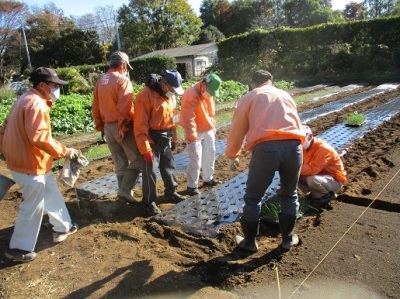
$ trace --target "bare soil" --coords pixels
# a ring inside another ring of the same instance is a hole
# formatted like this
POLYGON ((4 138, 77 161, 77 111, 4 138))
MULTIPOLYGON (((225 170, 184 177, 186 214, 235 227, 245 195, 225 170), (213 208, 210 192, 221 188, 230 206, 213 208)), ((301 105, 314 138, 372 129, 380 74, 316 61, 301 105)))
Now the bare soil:
MULTIPOLYGON (((302 241, 301 245, 285 253, 279 249, 280 237, 278 227, 262 222, 258 239, 260 250, 253 255, 235 249, 235 235, 242 232, 238 222, 223 227, 218 238, 212 239, 191 236, 178 229, 158 224, 147 217, 141 203, 130 205, 115 198, 77 198, 75 189, 61 186, 72 219, 79 224, 80 230, 58 246, 52 242, 51 227, 45 214, 36 249, 39 257, 31 263, 21 264, 6 260, 3 253, 9 242, 21 199, 18 187, 13 187, 0 203, 0 298, 216 298, 279 298, 280 291, 282 298, 400 298, 400 232, 399 228, 400 196, 400 114, 397 115, 355 142, 344 157, 349 180, 340 196, 327 206, 300 219, 297 224, 296 230, 302 241)), ((316 135, 343 121, 355 110, 362 112, 377 106, 400 95, 400 91, 396 90, 373 98, 339 112, 309 122, 316 135)), ((110 157, 94 161, 82 171, 78 183, 113 172, 113 164, 110 157)), ((237 172, 228 171, 226 157, 217 158, 215 177, 225 182, 248 168, 249 155, 242 158, 237 172)), ((299 112, 336 100, 338 95, 321 101, 300 105, 299 112)), ((177 203, 163 200, 163 184, 159 182, 159 206, 163 211, 177 203)), ((186 189, 185 175, 180 175, 178 192, 186 189)), ((226 138, 229 131, 228 127, 219 129, 217 138, 226 138)), ((184 142, 177 146, 177 152, 184 150, 184 142)), ((135 194, 141 199, 141 189, 137 188, 135 194)), ((1 172, 7 174, 5 167, 1 165, 1 172)))

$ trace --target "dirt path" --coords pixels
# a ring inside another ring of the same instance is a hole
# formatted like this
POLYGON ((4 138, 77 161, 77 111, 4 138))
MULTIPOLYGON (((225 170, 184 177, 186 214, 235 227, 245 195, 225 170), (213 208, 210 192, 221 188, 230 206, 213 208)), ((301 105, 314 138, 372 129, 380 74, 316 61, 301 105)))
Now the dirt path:
MULTIPOLYGON (((36 261, 28 264, 12 263, 4 258, 4 249, 8 244, 17 215, 20 197, 17 189, 13 189, 0 204, 0 298, 128 298, 168 296, 175 298, 243 298, 278 298, 277 272, 280 279, 282 298, 322 298, 356 298, 398 298, 400 287, 398 269, 400 269, 399 249, 400 175, 400 118, 399 114, 355 143, 344 158, 349 180, 342 194, 325 209, 303 218, 297 223, 297 231, 302 240, 302 245, 287 253, 282 253, 279 249, 280 238, 278 228, 262 222, 259 238, 260 251, 252 255, 235 250, 234 235, 240 232, 240 225, 236 223, 223 227, 220 236, 215 239, 193 237, 177 229, 155 223, 146 218, 141 204, 129 205, 114 198, 85 200, 76 198, 75 190, 63 188, 71 217, 82 227, 78 233, 59 245, 53 245, 51 238, 51 229, 45 216, 36 250, 39 256, 36 261)), ((342 121, 354 110, 361 112, 377 106, 399 95, 399 90, 371 99, 343 111, 313 121, 309 124, 317 134, 342 121)), ((96 178, 113 171, 112 161, 108 158, 93 162, 81 172, 80 181, 96 178)), ((248 158, 242 158, 239 170, 234 173, 226 169, 227 159, 221 156, 216 162, 216 177, 225 181, 247 169, 248 158)), ((336 99, 330 98, 324 101, 301 105, 300 112, 336 99)), ((160 196, 160 209, 167 209, 176 203, 164 201, 160 196)), ((224 128, 218 131, 218 138, 226 138, 230 128, 224 128)), ((180 192, 185 189, 185 176, 178 176, 180 192)), ((134 191, 140 199, 140 189, 134 191)), ((159 183, 160 195, 163 188, 159 183)), ((183 150, 182 144, 178 150, 183 150)))

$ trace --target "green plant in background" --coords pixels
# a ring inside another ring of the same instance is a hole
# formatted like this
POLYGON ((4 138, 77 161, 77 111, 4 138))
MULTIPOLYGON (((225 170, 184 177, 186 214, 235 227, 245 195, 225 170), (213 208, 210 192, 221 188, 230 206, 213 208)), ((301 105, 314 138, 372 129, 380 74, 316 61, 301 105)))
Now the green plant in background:
POLYGON ((347 119, 346 123, 350 125, 354 125, 358 126, 362 124, 366 119, 365 115, 361 114, 356 111, 354 111, 347 119))
POLYGON ((72 94, 74 95, 62 96, 55 103, 50 111, 50 115, 52 120, 52 130, 54 135, 59 135, 70 134, 78 132, 89 132, 94 130, 94 123, 92 118, 91 107, 93 95, 92 94, 84 95, 72 94))
POLYGON ((7 117, 10 110, 17 98, 17 96, 16 92, 7 88, 0 88, 0 125, 3 123, 5 118, 7 117))
POLYGON ((280 80, 278 81, 274 81, 273 85, 276 87, 287 91, 288 90, 294 87, 294 82, 289 82, 284 80, 280 80))
POLYGON ((68 84, 63 86, 62 88, 63 92, 63 94, 67 95, 72 94, 85 94, 89 93, 93 91, 93 89, 89 84, 85 78, 74 68, 70 68, 66 67, 68 68, 62 68, 56 69, 56 71, 59 77, 60 78, 69 82, 68 84))

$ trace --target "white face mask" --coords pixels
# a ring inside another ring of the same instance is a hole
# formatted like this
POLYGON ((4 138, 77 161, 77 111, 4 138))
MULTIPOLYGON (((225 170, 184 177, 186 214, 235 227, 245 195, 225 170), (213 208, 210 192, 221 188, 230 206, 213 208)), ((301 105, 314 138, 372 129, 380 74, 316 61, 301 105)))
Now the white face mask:
POLYGON ((51 87, 50 98, 54 100, 55 100, 59 99, 60 95, 60 88, 58 87, 53 87, 52 89, 51 87))
POLYGON ((302 143, 302 147, 305 151, 306 150, 309 148, 312 138, 308 138, 312 135, 307 135, 305 140, 303 144, 302 143))
POLYGON ((168 91, 169 92, 165 93, 165 96, 169 98, 170 97, 174 96, 176 94, 174 92, 168 91))

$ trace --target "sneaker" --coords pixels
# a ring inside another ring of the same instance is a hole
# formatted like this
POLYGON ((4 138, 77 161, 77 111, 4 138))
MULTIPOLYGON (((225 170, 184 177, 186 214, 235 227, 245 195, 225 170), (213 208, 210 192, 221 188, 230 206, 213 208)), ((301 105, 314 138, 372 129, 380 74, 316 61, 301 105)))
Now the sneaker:
POLYGON ((37 255, 35 252, 31 252, 23 250, 17 249, 7 249, 5 253, 5 257, 12 260, 20 262, 30 262, 36 259, 37 255))
POLYGON ((198 188, 192 188, 188 187, 185 193, 189 195, 190 196, 194 196, 199 194, 198 188))
POLYGON ((164 199, 169 200, 177 200, 181 201, 186 199, 185 197, 176 192, 175 192, 171 194, 166 194, 164 195, 164 199))
POLYGON ((316 202, 320 203, 321 204, 325 204, 329 203, 329 202, 337 197, 337 196, 334 192, 330 192, 328 193, 317 199, 316 198, 316 202))
POLYGON ((77 232, 79 228, 77 224, 73 224, 72 228, 69 231, 65 232, 57 232, 53 231, 53 242, 58 243, 64 241, 68 236, 73 234, 77 232))
POLYGON ((222 183, 222 181, 214 179, 211 180, 207 182, 203 182, 203 187, 213 187, 217 185, 222 183))
POLYGON ((158 207, 155 202, 151 202, 150 204, 145 204, 145 209, 147 213, 151 216, 161 215, 162 213, 160 209, 158 207))

